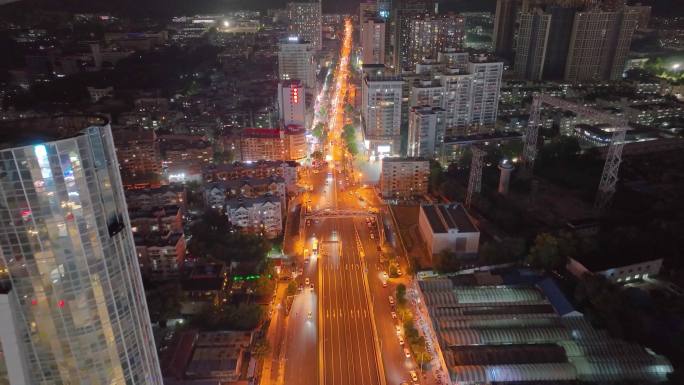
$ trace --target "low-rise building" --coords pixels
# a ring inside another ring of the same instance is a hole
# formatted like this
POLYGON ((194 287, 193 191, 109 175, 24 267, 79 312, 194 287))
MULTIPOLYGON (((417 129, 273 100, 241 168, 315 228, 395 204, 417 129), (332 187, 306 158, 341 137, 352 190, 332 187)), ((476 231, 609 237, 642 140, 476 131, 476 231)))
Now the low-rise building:
POLYGON ((185 274, 180 283, 183 296, 181 303, 181 314, 185 315, 192 314, 196 314, 205 309, 207 305, 219 306, 222 303, 226 292, 224 289, 228 281, 226 267, 223 263, 201 263, 194 266, 185 274))
POLYGON ((382 161, 380 181, 380 192, 384 199, 408 199, 424 195, 428 192, 429 161, 424 158, 384 158, 382 161))
POLYGON ((453 203, 449 204, 421 205, 419 215, 419 231, 427 247, 430 256, 440 253, 444 250, 450 250, 464 257, 475 257, 479 249, 479 242, 480 234, 479 230, 462 205, 458 203, 453 203))
POLYGON ((136 209, 146 209, 152 207, 175 205, 184 208, 187 200, 185 187, 183 185, 173 184, 157 187, 156 188, 132 190, 126 190, 125 192, 127 205, 129 210, 136 209))
POLYGON ((208 207, 217 208, 221 208, 224 206, 226 199, 233 199, 241 197, 252 198, 268 195, 278 197, 283 205, 286 203, 286 190, 284 178, 277 176, 263 178, 254 178, 213 182, 204 187, 205 200, 208 207))
POLYGON ((225 212, 228 217, 230 223, 245 232, 263 235, 268 238, 273 238, 279 236, 282 232, 282 206, 279 198, 274 196, 265 196, 254 198, 237 198, 225 201, 225 212))
POLYGON ((246 354, 254 339, 254 333, 250 331, 224 331, 202 332, 195 330, 188 330, 180 333, 174 346, 163 354, 161 358, 161 365, 164 383, 175 384, 232 384, 239 379, 247 360, 246 354))
POLYGON ((449 277, 430 278, 419 281, 421 302, 430 318, 423 323, 416 322, 437 346, 433 346, 441 366, 454 384, 469 385, 488 383, 533 383, 537 384, 586 383, 600 384, 630 382, 642 384, 664 382, 673 369, 668 359, 634 343, 616 339, 605 330, 596 330, 585 317, 574 309, 553 279, 536 275, 529 271, 504 271, 500 273, 477 272, 449 277))
POLYGON ((122 180, 127 188, 158 186, 162 175, 162 163, 160 153, 159 143, 153 130, 132 130, 120 129, 113 132, 117 157, 121 171, 122 180))
POLYGON ((151 207, 145 209, 141 208, 135 209, 129 209, 129 216, 131 225, 131 229, 134 234, 138 234, 144 236, 154 232, 178 232, 182 231, 183 225, 183 211, 180 206, 172 205, 151 207))
POLYGON ((203 178, 204 182, 212 182, 232 180, 241 180, 251 178, 266 178, 275 176, 279 176, 283 178, 288 192, 292 192, 296 190, 297 178, 299 164, 295 162, 289 161, 285 162, 281 161, 260 161, 256 162, 238 162, 230 164, 225 164, 213 165, 204 169, 203 174, 203 178))
POLYGON ((663 262, 663 258, 646 258, 625 260, 624 258, 616 259, 621 263, 614 263, 617 261, 612 259, 608 261, 598 258, 569 258, 567 266, 567 270, 580 279, 585 273, 590 273, 603 275, 607 279, 616 283, 627 283, 645 279, 659 275, 663 262))
POLYGON ((153 279, 161 280, 173 278, 177 277, 183 264, 186 253, 186 244, 184 234, 179 232, 171 232, 167 233, 156 232, 145 235, 134 235, 135 245, 142 274, 153 279))

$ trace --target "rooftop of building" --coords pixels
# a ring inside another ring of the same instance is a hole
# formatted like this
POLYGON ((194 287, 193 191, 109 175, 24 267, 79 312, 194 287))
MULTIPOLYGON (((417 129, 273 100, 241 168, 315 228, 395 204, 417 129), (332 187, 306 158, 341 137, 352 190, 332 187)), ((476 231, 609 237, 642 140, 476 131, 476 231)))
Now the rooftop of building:
POLYGON ((255 138, 279 138, 281 134, 281 130, 278 128, 244 128, 242 131, 242 137, 255 138))
POLYGON ((181 238, 185 235, 182 233, 175 233, 171 232, 166 234, 159 232, 153 232, 144 236, 139 234, 134 234, 134 241, 136 246, 155 247, 159 247, 176 246, 181 238))
POLYGON ((263 196, 250 198, 246 197, 240 197, 224 201, 227 208, 232 208, 247 207, 252 206, 255 204, 263 204, 267 203, 280 204, 280 200, 276 197, 269 194, 263 196))
POLYGON ((157 218, 163 216, 176 216, 182 210, 180 206, 176 205, 168 205, 164 206, 155 206, 147 208, 133 209, 129 210, 129 219, 133 220, 141 218, 157 218))
POLYGON ((590 383, 604 383, 623 380, 636 380, 640 383, 662 382, 673 368, 664 356, 658 356, 635 344, 613 338, 606 331, 594 329, 584 316, 573 308, 554 280, 529 270, 491 270, 485 284, 474 274, 462 274, 452 277, 427 278, 418 282, 452 380, 467 383, 491 382, 548 383, 559 381, 584 381, 590 383))
POLYGON ((12 148, 49 142, 70 138, 82 135, 85 129, 92 126, 104 126, 109 124, 109 118, 103 115, 56 115, 54 116, 23 119, 0 121, 0 132, 2 132, 2 140, 0 143, 0 149, 12 148))
POLYGON ((259 178, 247 178, 228 180, 209 183, 205 188, 207 191, 215 187, 222 188, 222 189, 239 188, 246 185, 253 186, 257 186, 270 184, 275 183, 277 184, 284 183, 284 178, 279 176, 269 176, 271 177, 259 178))
POLYGON ((416 162, 428 162, 430 161, 426 158, 420 157, 387 157, 382 159, 383 163, 385 162, 390 163, 397 163, 416 162))
POLYGON ((462 233, 473 233, 479 231, 463 206, 458 203, 451 203, 449 204, 421 205, 421 210, 424 212, 433 233, 446 233, 450 230, 455 230, 462 233))

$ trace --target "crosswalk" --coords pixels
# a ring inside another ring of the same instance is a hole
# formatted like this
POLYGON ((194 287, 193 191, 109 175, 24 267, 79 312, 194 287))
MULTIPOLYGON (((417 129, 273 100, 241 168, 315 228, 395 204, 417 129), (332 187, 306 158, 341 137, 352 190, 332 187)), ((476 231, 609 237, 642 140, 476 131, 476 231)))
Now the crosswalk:
POLYGON ((338 308, 333 309, 326 309, 326 318, 331 319, 345 319, 343 318, 359 319, 368 318, 368 313, 366 309, 356 308, 348 309, 338 308))

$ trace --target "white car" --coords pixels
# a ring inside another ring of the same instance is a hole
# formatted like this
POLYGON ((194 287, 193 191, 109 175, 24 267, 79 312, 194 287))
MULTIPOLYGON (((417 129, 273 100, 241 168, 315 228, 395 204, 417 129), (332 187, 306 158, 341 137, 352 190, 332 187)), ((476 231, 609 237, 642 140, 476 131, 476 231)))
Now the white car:
POLYGON ((401 327, 398 325, 395 326, 397 336, 400 336, 401 334, 401 327))
POLYGON ((399 343, 402 347, 404 344, 404 339, 401 337, 399 337, 399 343))
POLYGON ((305 286, 309 286, 310 282, 310 279, 307 277, 305 280, 305 286))
POLYGON ((391 295, 387 298, 389 299, 389 303, 390 305, 394 305, 395 302, 393 297, 391 295))
POLYGON ((396 312, 392 311, 391 314, 392 319, 397 319, 397 315, 396 312))
MULTIPOLYGON (((410 351, 409 349, 405 347, 404 349, 404 353, 406 358, 410 358, 411 356, 410 351)), ((416 381, 415 378, 414 381, 416 381)))

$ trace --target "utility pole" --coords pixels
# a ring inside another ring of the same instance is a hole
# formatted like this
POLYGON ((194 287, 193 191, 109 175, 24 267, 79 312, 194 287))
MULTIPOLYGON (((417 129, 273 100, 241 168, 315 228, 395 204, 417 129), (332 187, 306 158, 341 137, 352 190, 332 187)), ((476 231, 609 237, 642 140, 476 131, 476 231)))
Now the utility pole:
POLYGON ((533 99, 528 120, 527 126, 524 133, 523 140, 524 142, 523 157, 522 156, 524 174, 531 176, 533 172, 535 159, 537 154, 537 149, 538 133, 540 122, 540 111, 542 103, 542 95, 538 93, 534 93, 533 99))
POLYGON ((483 148, 477 145, 472 145, 471 147, 472 157, 466 197, 465 202, 465 206, 469 209, 471 206, 473 195, 481 192, 481 180, 483 163, 483 159, 486 152, 483 148))

